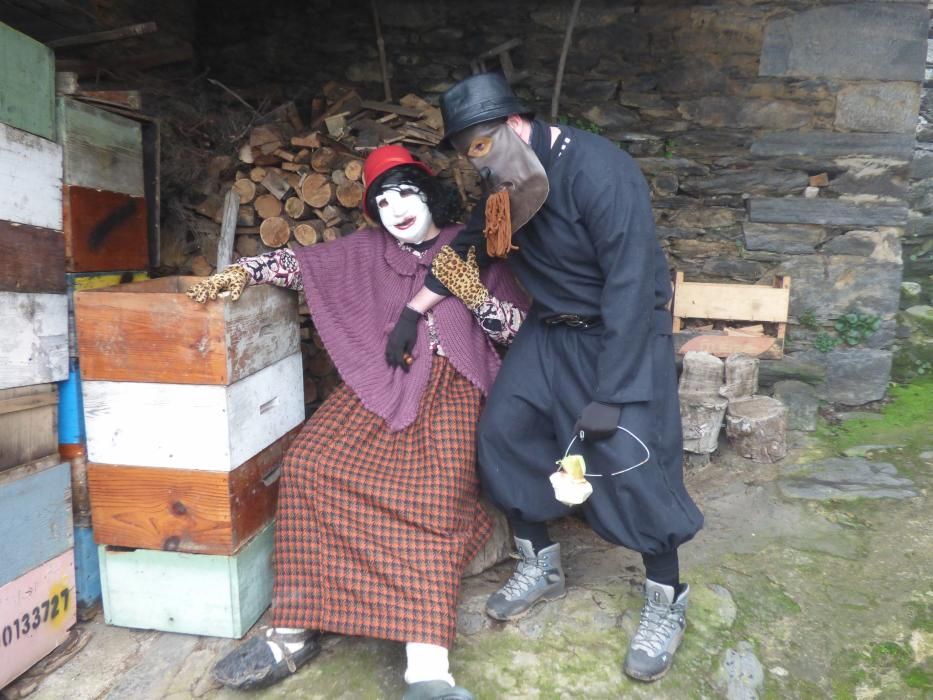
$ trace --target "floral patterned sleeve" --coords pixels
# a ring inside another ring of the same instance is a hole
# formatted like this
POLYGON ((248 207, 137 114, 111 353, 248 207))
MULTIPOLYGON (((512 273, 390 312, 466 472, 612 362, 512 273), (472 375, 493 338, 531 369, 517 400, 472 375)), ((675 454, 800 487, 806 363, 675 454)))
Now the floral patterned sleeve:
POLYGON ((508 345, 512 342, 524 319, 525 313, 511 302, 500 300, 493 296, 489 296, 485 301, 472 310, 480 325, 493 342, 503 345, 508 345))
POLYGON ((270 252, 256 256, 239 258, 235 263, 246 269, 249 275, 248 285, 269 284, 297 291, 303 290, 303 282, 297 258, 289 248, 281 248, 270 252))

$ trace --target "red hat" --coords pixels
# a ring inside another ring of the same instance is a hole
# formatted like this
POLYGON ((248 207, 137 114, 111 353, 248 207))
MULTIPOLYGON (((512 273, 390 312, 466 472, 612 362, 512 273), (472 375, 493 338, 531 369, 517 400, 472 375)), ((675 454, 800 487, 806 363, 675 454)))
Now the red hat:
POLYGON ((375 149, 366 159, 363 169, 363 182, 364 186, 363 203, 364 212, 371 218, 375 218, 372 213, 368 211, 367 203, 370 187, 375 180, 392 168, 403 165, 414 165, 429 175, 435 175, 425 164, 418 160, 405 148, 399 145, 386 145, 375 149))

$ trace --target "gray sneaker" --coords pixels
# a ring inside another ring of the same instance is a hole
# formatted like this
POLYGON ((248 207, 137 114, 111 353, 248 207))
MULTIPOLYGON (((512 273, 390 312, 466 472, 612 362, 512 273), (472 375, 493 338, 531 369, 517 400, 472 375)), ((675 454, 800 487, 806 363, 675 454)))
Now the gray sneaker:
POLYGON ((642 610, 638 628, 630 643, 623 669, 628 676, 643 681, 653 681, 665 675, 672 665, 674 654, 682 641, 686 624, 686 613, 689 597, 689 585, 674 601, 674 587, 646 580, 645 587, 645 603, 642 610))
POLYGON ((514 538, 519 553, 520 559, 515 571, 505 585, 488 599, 485 610, 490 617, 499 620, 514 620, 522 617, 530 611, 537 602, 556 599, 565 596, 565 579, 560 560, 560 544, 554 544, 535 554, 531 541, 514 538))

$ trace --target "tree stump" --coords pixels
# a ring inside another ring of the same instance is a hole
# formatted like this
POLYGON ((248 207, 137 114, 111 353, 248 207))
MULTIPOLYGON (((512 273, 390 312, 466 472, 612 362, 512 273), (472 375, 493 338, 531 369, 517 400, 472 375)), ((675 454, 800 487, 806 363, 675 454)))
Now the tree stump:
POLYGON ((723 361, 709 353, 701 352, 686 352, 683 362, 683 370, 679 384, 680 410, 685 451, 703 454, 712 453, 718 446, 718 438, 727 406, 729 401, 719 394, 723 384, 723 361))
POLYGON ((464 573, 464 577, 480 574, 507 558, 514 547, 512 535, 505 515, 492 505, 483 497, 481 503, 493 522, 493 532, 485 545, 466 566, 464 573))
POLYGON ((725 398, 709 394, 689 393, 680 393, 680 410, 683 434, 683 451, 701 454, 713 453, 718 448, 718 438, 729 401, 725 398))
POLYGON ((725 361, 725 384, 718 393, 732 401, 750 397, 756 394, 758 390, 758 375, 759 359, 743 353, 736 353, 727 357, 725 361))
POLYGON ((773 463, 782 459, 786 453, 786 408, 779 400, 763 396, 753 396, 729 402, 726 418, 726 433, 738 455, 760 463, 773 463))
POLYGON ((723 384, 723 361, 710 353, 704 352, 691 351, 686 353, 683 359, 683 370, 679 382, 679 390, 681 394, 703 394, 715 396, 719 396, 719 391, 723 384))

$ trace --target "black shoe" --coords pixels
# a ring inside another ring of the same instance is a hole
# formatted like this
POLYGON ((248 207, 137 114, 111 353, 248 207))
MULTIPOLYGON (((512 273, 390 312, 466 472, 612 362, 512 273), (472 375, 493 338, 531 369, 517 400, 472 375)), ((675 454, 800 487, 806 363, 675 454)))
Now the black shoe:
POLYGON ((240 690, 257 689, 267 687, 294 673, 298 668, 318 654, 321 649, 316 635, 305 632, 293 635, 277 633, 271 628, 264 633, 253 637, 226 655, 213 667, 212 674, 215 680, 225 686, 240 690), (274 643, 283 653, 282 661, 276 662, 268 642, 274 643), (290 652, 285 644, 293 644, 304 640, 304 645, 295 652, 290 652))
POLYGON ((425 681, 409 684, 402 700, 475 700, 473 695, 467 690, 458 686, 450 686, 447 682, 440 680, 433 680, 431 681, 425 681))

